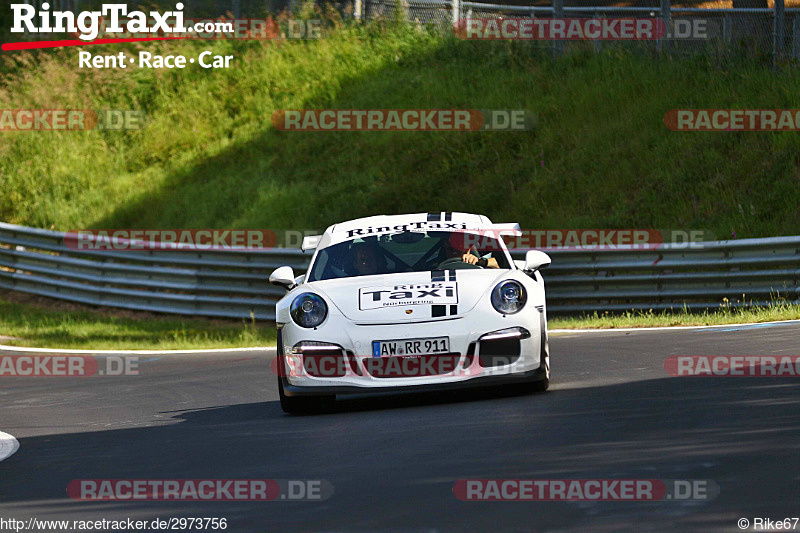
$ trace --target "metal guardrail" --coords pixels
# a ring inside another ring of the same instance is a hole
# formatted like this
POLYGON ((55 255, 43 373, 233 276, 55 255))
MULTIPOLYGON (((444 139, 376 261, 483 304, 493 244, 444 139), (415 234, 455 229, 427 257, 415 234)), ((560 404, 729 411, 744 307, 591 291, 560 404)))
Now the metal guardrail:
POLYGON ((74 250, 64 243, 64 233, 0 223, 0 287, 13 290, 77 302, 130 309, 198 316, 240 318, 254 317, 261 320, 274 320, 274 303, 286 292, 267 283, 269 273, 275 268, 286 264, 300 269, 307 265, 308 257, 299 250, 277 249, 242 252, 214 251, 161 251, 123 252, 74 250))
MULTIPOLYGON (((127 251, 123 252, 76 250, 65 245, 65 233, 0 223, 0 287, 70 301, 102 306, 195 316, 274 320, 274 304, 284 293, 283 289, 269 285, 267 279, 272 270, 285 264, 304 271, 311 255, 292 249, 274 249, 251 251, 127 251)), ((660 246, 654 250, 625 249, 549 251, 554 263, 544 272, 549 312, 558 314, 633 310, 696 309, 717 308, 721 305, 739 306, 764 305, 778 297, 794 303, 800 301, 800 236, 660 246)), ((514 251, 514 259, 523 259, 524 251, 514 251)))
POLYGON ((552 313, 602 312, 606 311, 684 309, 692 310, 713 309, 723 306, 763 306, 780 299, 796 304, 800 298, 800 237, 761 238, 676 245, 666 244, 654 250, 559 251, 551 253, 553 264, 544 274, 547 287, 548 309, 552 313))

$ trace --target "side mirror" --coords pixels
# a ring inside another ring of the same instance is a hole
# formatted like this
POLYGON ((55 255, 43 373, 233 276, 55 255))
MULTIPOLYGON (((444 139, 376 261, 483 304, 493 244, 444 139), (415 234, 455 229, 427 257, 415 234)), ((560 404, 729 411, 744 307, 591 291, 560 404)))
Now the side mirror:
POLYGON ((274 285, 283 287, 288 290, 291 290, 296 285, 294 273, 292 268, 288 266, 283 266, 278 268, 270 275, 269 282, 274 285))
POLYGON ((531 250, 526 253, 524 270, 531 272, 545 268, 551 264, 551 258, 544 252, 537 250, 531 250))

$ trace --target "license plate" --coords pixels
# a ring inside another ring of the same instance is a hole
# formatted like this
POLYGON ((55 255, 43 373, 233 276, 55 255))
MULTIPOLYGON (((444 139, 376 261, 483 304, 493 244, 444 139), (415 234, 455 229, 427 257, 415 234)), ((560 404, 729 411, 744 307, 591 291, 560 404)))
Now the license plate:
POLYGON ((449 337, 437 337, 433 338, 424 338, 378 341, 373 341, 372 345, 373 349, 373 357, 384 357, 448 353, 450 351, 449 344, 449 337))

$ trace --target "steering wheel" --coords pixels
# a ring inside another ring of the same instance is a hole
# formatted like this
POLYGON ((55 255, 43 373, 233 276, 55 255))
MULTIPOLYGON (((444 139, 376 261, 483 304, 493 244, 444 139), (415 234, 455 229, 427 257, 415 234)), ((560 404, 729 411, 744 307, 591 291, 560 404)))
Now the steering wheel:
POLYGON ((482 267, 468 263, 464 261, 459 257, 450 257, 441 262, 437 267, 437 270, 446 270, 455 268, 464 269, 482 269, 482 267))

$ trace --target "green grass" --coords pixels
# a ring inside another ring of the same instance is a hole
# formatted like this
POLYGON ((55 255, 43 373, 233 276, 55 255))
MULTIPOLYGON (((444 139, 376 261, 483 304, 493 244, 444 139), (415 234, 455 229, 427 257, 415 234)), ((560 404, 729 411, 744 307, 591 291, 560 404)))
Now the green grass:
POLYGON ((249 322, 224 321, 150 316, 125 318, 89 310, 73 310, 69 311, 46 309, 36 305, 13 302, 0 298, 0 333, 13 339, 0 339, 0 344, 19 346, 76 349, 164 350, 274 346, 276 338, 274 324, 260 324, 249 322))
MULTIPOLYGON (((146 130, 135 132, 0 132, 0 221, 64 230, 84 228, 323 228, 335 222, 373 214, 455 210, 482 213, 499 222, 518 221, 525 228, 647 228, 707 230, 721 238, 800 234, 800 137, 795 133, 684 133, 667 130, 663 114, 675 108, 800 108, 800 71, 792 67, 772 72, 769 65, 745 58, 659 58, 624 47, 605 46, 601 55, 580 47, 556 61, 542 43, 461 41, 449 36, 392 24, 351 27, 330 15, 334 30, 321 40, 297 42, 186 41, 89 48, 95 54, 146 51, 195 57, 203 50, 236 58, 230 70, 204 70, 195 65, 183 70, 79 70, 76 49, 0 54, 0 109, 142 109, 150 116, 146 130), (269 121, 276 108, 421 108, 530 109, 539 117, 535 132, 280 132, 269 121)), ((174 348, 242 346, 274 342, 272 330, 241 324, 154 318, 114 318, 88 311, 67 315, 0 301, 0 331, 26 345, 95 348, 174 348)), ((726 310, 705 315, 657 314, 554 319, 551 327, 592 327, 717 323, 797 318, 797 307, 748 311, 726 310)))
POLYGON ((655 312, 651 311, 635 312, 613 315, 609 313, 597 313, 576 317, 557 317, 548 319, 548 328, 553 329, 596 329, 674 326, 705 326, 744 323, 756 323, 800 319, 800 306, 782 302, 765 307, 721 307, 717 310, 701 312, 689 312, 685 310, 674 312, 655 312))
MULTIPOLYGON (((179 71, 131 70, 78 70, 76 50, 3 55, 5 75, 0 83, 0 108, 134 108, 147 110, 151 121, 143 132, 4 133, 0 139, 0 220, 63 230, 88 227, 237 228, 323 228, 338 221, 380 213, 456 210, 484 213, 498 221, 518 221, 526 228, 622 227, 703 229, 725 239, 735 231, 737 238, 800 233, 800 138, 794 133, 692 133, 668 131, 663 122, 664 113, 675 108, 800 108, 800 75, 795 68, 773 73, 768 66, 742 59, 722 62, 706 57, 663 59, 610 46, 601 54, 578 50, 554 62, 548 47, 520 42, 468 42, 411 28, 373 25, 359 28, 342 27, 321 40, 301 42, 186 42, 130 45, 157 52, 196 56, 201 49, 236 56, 234 68, 216 71, 194 67, 179 71), (539 118, 536 132, 279 132, 269 122, 274 110, 283 108, 464 108, 531 109, 539 118)), ((121 48, 91 47, 94 53, 115 52, 121 48)))

